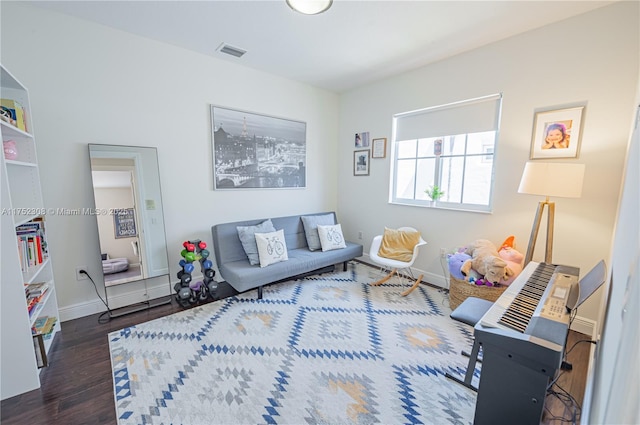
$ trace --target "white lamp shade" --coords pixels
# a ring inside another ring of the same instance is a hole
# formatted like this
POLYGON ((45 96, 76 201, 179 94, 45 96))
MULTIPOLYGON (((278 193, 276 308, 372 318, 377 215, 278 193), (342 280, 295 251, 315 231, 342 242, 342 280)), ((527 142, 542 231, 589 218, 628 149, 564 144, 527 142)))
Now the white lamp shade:
POLYGON ((294 10, 303 14, 312 15, 321 13, 327 10, 332 4, 333 0, 286 0, 287 4, 294 10))
POLYGON ((552 163, 536 162, 527 162, 524 169, 518 192, 521 193, 554 197, 579 198, 581 195, 585 168, 585 164, 552 163))

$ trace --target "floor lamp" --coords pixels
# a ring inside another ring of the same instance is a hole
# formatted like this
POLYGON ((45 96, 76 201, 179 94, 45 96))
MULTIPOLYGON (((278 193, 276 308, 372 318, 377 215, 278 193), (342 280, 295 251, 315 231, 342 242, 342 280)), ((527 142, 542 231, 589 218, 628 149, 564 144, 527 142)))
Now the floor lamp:
POLYGON ((524 261, 524 265, 528 264, 532 259, 544 209, 547 207, 547 228, 545 258, 545 263, 552 263, 552 258, 554 223, 555 203, 548 200, 552 197, 578 198, 581 196, 585 166, 584 164, 553 163, 537 162, 527 162, 524 169, 518 192, 526 194, 546 196, 545 201, 539 201, 524 261))

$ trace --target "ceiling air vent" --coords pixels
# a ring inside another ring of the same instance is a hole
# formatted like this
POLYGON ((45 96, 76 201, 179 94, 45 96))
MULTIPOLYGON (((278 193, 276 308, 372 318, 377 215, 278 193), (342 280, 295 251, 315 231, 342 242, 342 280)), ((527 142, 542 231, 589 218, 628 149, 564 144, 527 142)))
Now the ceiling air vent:
POLYGON ((223 43, 218 47, 217 51, 237 57, 242 57, 246 52, 246 50, 241 49, 237 47, 235 47, 225 43, 223 43))

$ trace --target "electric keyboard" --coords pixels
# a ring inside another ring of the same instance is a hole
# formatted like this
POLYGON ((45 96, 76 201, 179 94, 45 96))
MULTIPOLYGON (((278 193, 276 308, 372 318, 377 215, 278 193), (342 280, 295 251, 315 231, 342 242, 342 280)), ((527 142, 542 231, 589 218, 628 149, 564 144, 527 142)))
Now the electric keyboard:
POLYGON ((559 344, 564 344, 571 314, 566 308, 567 302, 572 291, 577 291, 579 269, 574 267, 542 263, 530 262, 516 279, 503 293, 488 312, 481 318, 480 323, 483 327, 496 328, 515 331, 521 334, 526 334, 559 344))
POLYGON ((548 380, 554 377, 562 363, 570 319, 570 312, 567 308, 568 301, 578 290, 579 268, 567 266, 530 262, 476 325, 473 333, 483 350, 483 361, 478 390, 474 424, 539 424, 542 415, 548 380))

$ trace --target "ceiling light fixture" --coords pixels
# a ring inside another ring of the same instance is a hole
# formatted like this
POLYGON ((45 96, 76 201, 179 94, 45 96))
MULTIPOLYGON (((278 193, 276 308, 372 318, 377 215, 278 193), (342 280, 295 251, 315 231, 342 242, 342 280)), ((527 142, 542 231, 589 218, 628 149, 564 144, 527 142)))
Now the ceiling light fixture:
POLYGON ((318 14, 324 12, 330 8, 334 0, 286 0, 286 3, 294 10, 300 13, 308 15, 313 15, 318 14))

